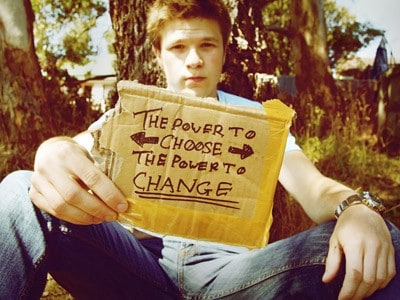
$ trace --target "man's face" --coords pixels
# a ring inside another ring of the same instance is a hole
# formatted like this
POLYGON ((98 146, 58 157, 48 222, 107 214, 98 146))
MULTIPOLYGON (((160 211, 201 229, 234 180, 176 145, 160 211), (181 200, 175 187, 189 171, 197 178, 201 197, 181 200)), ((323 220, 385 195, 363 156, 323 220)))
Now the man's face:
POLYGON ((159 64, 165 73, 167 80, 167 88, 173 91, 180 92, 201 97, 217 97, 217 85, 219 81, 225 57, 225 51, 221 31, 219 25, 216 21, 207 19, 196 18, 192 19, 178 19, 170 22, 165 25, 161 33, 161 46, 159 50, 155 48, 155 53, 158 60, 159 64))

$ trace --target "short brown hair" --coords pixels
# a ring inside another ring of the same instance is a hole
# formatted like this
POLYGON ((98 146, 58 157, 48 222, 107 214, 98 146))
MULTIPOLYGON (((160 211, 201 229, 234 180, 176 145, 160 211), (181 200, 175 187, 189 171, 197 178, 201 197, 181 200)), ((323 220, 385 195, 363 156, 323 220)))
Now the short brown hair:
POLYGON ((153 4, 150 6, 147 17, 147 33, 151 43, 156 49, 160 49, 161 45, 161 38, 160 33, 164 25, 169 21, 176 19, 204 18, 217 21, 220 27, 224 46, 227 45, 231 32, 232 24, 228 9, 222 0, 155 0, 153 4))

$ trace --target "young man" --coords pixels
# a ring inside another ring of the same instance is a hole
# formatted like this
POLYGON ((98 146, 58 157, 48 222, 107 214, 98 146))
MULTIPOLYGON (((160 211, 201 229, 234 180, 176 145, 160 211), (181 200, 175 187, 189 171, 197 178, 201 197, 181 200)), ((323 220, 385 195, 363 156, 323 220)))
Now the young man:
MULTIPOLYGON (((296 144, 293 137, 289 136, 279 179, 288 192, 292 194, 313 220, 321 225, 287 239, 270 244, 264 248, 251 251, 243 248, 166 236, 134 235, 115 222, 118 213, 126 210, 127 202, 119 190, 94 164, 89 152, 91 140, 90 134, 84 133, 75 138, 57 137, 44 142, 38 149, 33 172, 21 171, 9 175, 0 186, 0 211, 1 263, 0 299, 35 298, 41 295, 48 270, 74 297, 85 299, 211 299, 220 298, 243 299, 360 299, 370 296, 382 299, 393 299, 400 294, 399 266, 400 262, 400 231, 382 218, 372 207, 374 199, 363 205, 355 191, 321 174, 307 158, 296 144), (335 209, 340 215, 335 223, 335 209)), ((225 51, 231 27, 229 15, 221 0, 157 0, 150 11, 148 29, 157 59, 167 78, 168 89, 202 97, 213 97, 233 105, 259 105, 254 102, 216 90, 225 57, 225 51)), ((99 127, 99 121, 92 128, 99 127)))

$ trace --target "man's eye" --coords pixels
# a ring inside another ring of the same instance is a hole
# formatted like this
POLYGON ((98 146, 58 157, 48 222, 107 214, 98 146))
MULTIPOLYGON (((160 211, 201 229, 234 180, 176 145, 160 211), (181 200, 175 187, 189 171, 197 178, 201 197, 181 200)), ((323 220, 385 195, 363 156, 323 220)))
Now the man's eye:
POLYGON ((170 48, 176 50, 180 50, 184 49, 184 45, 177 44, 179 45, 175 45, 170 48))
POLYGON ((214 44, 210 43, 203 43, 202 46, 204 48, 214 47, 214 44))

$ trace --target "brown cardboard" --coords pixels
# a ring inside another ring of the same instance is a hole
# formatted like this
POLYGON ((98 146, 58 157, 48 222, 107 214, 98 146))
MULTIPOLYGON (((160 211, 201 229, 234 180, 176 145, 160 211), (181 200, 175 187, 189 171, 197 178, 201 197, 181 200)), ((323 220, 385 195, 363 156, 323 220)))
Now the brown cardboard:
POLYGON ((267 101, 262 109, 239 107, 223 104, 212 98, 197 98, 175 93, 167 90, 121 80, 118 84, 119 100, 112 116, 105 121, 100 131, 94 133, 95 141, 93 152, 94 156, 102 156, 103 161, 102 168, 126 196, 130 204, 127 212, 119 215, 119 221, 147 230, 158 233, 256 248, 266 245, 272 220, 273 198, 289 129, 294 112, 278 100, 267 101))

